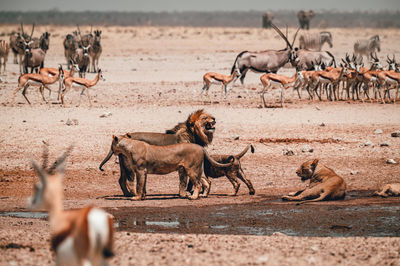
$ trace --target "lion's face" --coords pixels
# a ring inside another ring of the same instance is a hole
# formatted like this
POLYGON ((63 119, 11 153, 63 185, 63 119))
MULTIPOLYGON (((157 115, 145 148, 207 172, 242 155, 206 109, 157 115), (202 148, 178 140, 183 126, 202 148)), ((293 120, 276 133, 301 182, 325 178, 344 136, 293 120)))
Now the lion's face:
POLYGON ((196 137, 200 138, 206 145, 211 143, 213 138, 213 135, 215 131, 215 127, 216 123, 215 118, 211 115, 207 113, 202 110, 200 110, 196 112, 190 117, 191 126, 192 124, 194 133, 198 136, 196 137))
POLYGON ((314 172, 319 160, 317 159, 313 160, 310 160, 305 162, 296 170, 296 174, 300 177, 303 182, 309 179, 313 176, 314 172))

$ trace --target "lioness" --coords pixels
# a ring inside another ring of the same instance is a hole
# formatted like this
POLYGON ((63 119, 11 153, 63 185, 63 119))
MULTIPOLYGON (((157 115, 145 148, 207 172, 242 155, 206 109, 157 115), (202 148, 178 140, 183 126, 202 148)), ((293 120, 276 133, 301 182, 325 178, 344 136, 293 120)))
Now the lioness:
POLYGON ((345 181, 339 176, 331 169, 325 166, 321 163, 319 163, 319 159, 315 159, 304 162, 297 170, 296 174, 300 177, 303 182, 308 179, 310 179, 310 183, 308 187, 303 190, 298 191, 293 193, 290 193, 286 196, 282 197, 283 200, 300 201, 298 204, 326 200, 331 200, 342 199, 345 197, 346 185, 345 181))
POLYGON ((375 195, 383 197, 396 196, 400 196, 400 183, 393 183, 391 184, 386 184, 379 190, 373 193, 375 195))
POLYGON ((137 200, 144 199, 145 195, 144 190, 146 184, 147 174, 153 174, 164 175, 174 171, 178 171, 180 179, 179 192, 179 196, 183 198, 187 196, 190 199, 197 199, 201 188, 200 180, 202 175, 204 160, 206 159, 215 166, 224 167, 230 166, 233 162, 225 164, 221 164, 212 159, 205 149, 197 144, 187 143, 182 143, 164 146, 151 145, 145 142, 131 139, 124 136, 113 136, 111 149, 112 153, 106 158, 106 161, 110 159, 113 154, 117 155, 121 154, 125 156, 126 161, 128 168, 135 172, 138 184, 137 195, 132 199, 137 200), (193 195, 186 194, 186 182, 187 176, 194 185, 193 195))
MULTIPOLYGON (((185 122, 178 123, 174 128, 166 131, 166 133, 142 132, 134 132, 125 134, 129 137, 136 140, 144 141, 152 145, 157 145, 161 146, 179 143, 195 143, 205 147, 212 142, 216 122, 214 117, 206 112, 202 109, 200 109, 190 114, 185 122)), ((133 171, 127 167, 126 159, 123 154, 119 154, 120 174, 119 183, 124 195, 128 197, 135 196, 136 194, 136 190, 132 188, 134 177, 133 171)), ((107 160, 103 160, 99 168, 101 169, 107 160)), ((113 152, 110 150, 106 158, 113 152)))
MULTIPOLYGON (((238 179, 242 180, 247 186, 249 190, 249 195, 254 195, 255 191, 252 184, 250 180, 246 179, 245 175, 241 166, 240 159, 242 157, 246 154, 249 149, 251 149, 251 152, 254 153, 254 149, 253 145, 249 144, 243 151, 238 154, 234 156, 234 160, 232 165, 228 167, 214 167, 211 163, 206 160, 204 162, 204 173, 207 178, 205 183, 202 179, 203 189, 203 193, 201 196, 207 197, 210 191, 211 187, 211 182, 208 178, 218 178, 224 176, 226 176, 233 186, 234 190, 234 196, 236 196, 239 190, 240 186, 238 179)), ((231 155, 210 155, 214 160, 220 163, 229 163, 232 157, 231 155)), ((191 188, 191 184, 189 181, 188 190, 192 189, 191 188)))

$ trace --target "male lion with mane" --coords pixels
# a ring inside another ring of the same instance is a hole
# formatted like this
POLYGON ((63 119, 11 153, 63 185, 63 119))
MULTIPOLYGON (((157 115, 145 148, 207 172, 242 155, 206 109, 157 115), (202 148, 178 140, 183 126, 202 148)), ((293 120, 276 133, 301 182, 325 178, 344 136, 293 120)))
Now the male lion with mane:
MULTIPOLYGON (((216 122, 214 117, 206 112, 202 109, 200 109, 190 114, 185 122, 178 123, 174 128, 165 131, 167 133, 142 132, 137 132, 127 133, 126 136, 132 139, 143 141, 149 144, 154 145, 162 146, 180 143, 194 143, 204 147, 208 145, 212 142, 216 122)), ((119 183, 125 197, 131 197, 136 195, 136 190, 132 188, 135 175, 133 171, 128 166, 126 158, 123 154, 119 154, 120 174, 119 183)), ((102 171, 102 167, 107 161, 105 158, 98 168, 102 171)), ((113 154, 111 149, 106 157, 109 157, 110 153, 113 154)))
POLYGON ((111 149, 112 153, 104 160, 109 160, 113 154, 117 155, 121 154, 125 156, 127 167, 133 171, 137 178, 137 195, 132 199, 137 200, 141 200, 145 198, 145 190, 147 174, 165 175, 174 171, 178 171, 180 180, 179 191, 180 198, 187 197, 190 199, 198 199, 201 186, 201 179, 203 171, 204 160, 207 159, 213 166, 222 167, 227 167, 233 164, 234 157, 230 158, 230 162, 225 164, 218 163, 210 156, 204 148, 196 144, 190 143, 181 143, 163 146, 151 145, 145 142, 131 139, 124 135, 120 136, 113 136, 111 149), (187 179, 188 177, 194 186, 193 195, 186 192, 187 179))

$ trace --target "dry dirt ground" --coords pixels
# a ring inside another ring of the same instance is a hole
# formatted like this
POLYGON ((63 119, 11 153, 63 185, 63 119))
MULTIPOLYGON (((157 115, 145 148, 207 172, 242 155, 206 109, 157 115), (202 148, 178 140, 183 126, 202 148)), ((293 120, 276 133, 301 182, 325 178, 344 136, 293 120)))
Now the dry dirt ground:
MULTIPOLYGON (((291 90, 285 93, 286 104, 284 108, 260 108, 260 74, 249 73, 243 89, 237 82, 225 99, 218 84, 213 86, 208 97, 199 97, 203 73, 213 71, 228 74, 236 55, 243 50, 281 49, 286 46, 273 30, 229 28, 102 27, 103 53, 99 61, 106 81, 102 81, 89 91, 94 105, 90 109, 85 95, 78 108, 79 92, 73 91, 66 94, 67 108, 60 107, 56 99, 57 86, 53 85, 49 104, 42 103, 34 89, 28 95, 33 105, 28 105, 19 91, 16 96, 16 106, 11 106, 12 93, 17 86, 18 70, 11 55, 0 88, 0 214, 7 212, 27 212, 26 201, 37 179, 30 165, 30 159, 41 160, 42 141, 49 142, 52 159, 72 144, 76 145, 68 161, 65 182, 65 209, 77 208, 90 204, 100 206, 115 215, 118 228, 115 241, 116 256, 110 261, 110 265, 179 265, 184 264, 233 265, 258 264, 281 265, 337 264, 400 265, 400 202, 399 198, 385 199, 370 196, 383 183, 400 182, 400 164, 386 164, 387 158, 400 162, 400 138, 391 138, 391 133, 400 129, 400 105, 345 101, 335 102, 312 102, 306 99, 299 100, 291 90), (161 132, 186 119, 188 114, 201 108, 214 115, 217 121, 214 141, 208 149, 210 153, 238 153, 250 142, 257 148, 254 154, 248 153, 242 160, 244 171, 256 189, 256 195, 251 196, 243 183, 236 197, 231 196, 233 188, 226 178, 213 180, 211 194, 208 198, 192 201, 177 198, 178 180, 176 173, 163 176, 150 176, 147 185, 148 200, 133 201, 123 197, 118 184, 119 168, 113 159, 105 167, 105 172, 98 171, 98 166, 110 147, 112 135, 134 131, 148 131, 161 132), (302 162, 317 157, 344 178, 348 186, 348 196, 344 201, 315 203, 301 206, 281 201, 280 196, 305 186, 294 172, 302 162), (285 156, 283 149, 294 149, 295 155, 285 156), (313 152, 301 152, 305 144, 313 147, 313 152), (382 129, 382 134, 374 134, 375 129, 382 129), (108 111, 111 116, 99 117, 108 111), (274 218, 263 220, 268 215, 274 218), (379 146, 385 142, 390 146, 379 146)), ((49 247, 49 226, 45 219, 22 218, 2 216, 0 220, 0 265, 41 265, 54 264, 54 257, 49 247)), ((74 29, 66 27, 37 26, 34 37, 47 30, 52 34, 45 65, 55 67, 60 63, 65 64, 62 45, 63 37, 74 29)), ((338 57, 352 51, 353 41, 376 34, 376 29, 330 29, 334 37, 333 54, 338 57)), ((381 59, 386 58, 386 54, 399 54, 400 30, 380 30, 382 45, 381 59)), ((0 30, 6 34, 18 26, 3 26, 0 30)), ((293 68, 283 68, 280 73, 292 75, 293 68)), ((268 99, 273 104, 278 97, 275 91, 268 99)), ((290 40, 295 29, 289 29, 290 40)), ((95 75, 91 73, 86 76, 91 79, 95 75)))

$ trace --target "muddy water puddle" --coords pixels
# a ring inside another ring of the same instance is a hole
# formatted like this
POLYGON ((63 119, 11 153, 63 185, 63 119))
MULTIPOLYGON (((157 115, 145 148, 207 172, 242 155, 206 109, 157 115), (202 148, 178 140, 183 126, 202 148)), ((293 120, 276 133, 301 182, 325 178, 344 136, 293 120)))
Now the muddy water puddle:
POLYGON ((117 229, 123 231, 168 233, 221 234, 254 235, 270 235, 277 232, 292 236, 321 236, 325 237, 358 236, 400 236, 400 204, 392 206, 343 206, 321 205, 310 205, 296 206, 292 204, 258 204, 225 205, 198 207, 143 208, 121 208, 109 211, 115 216, 117 229))

